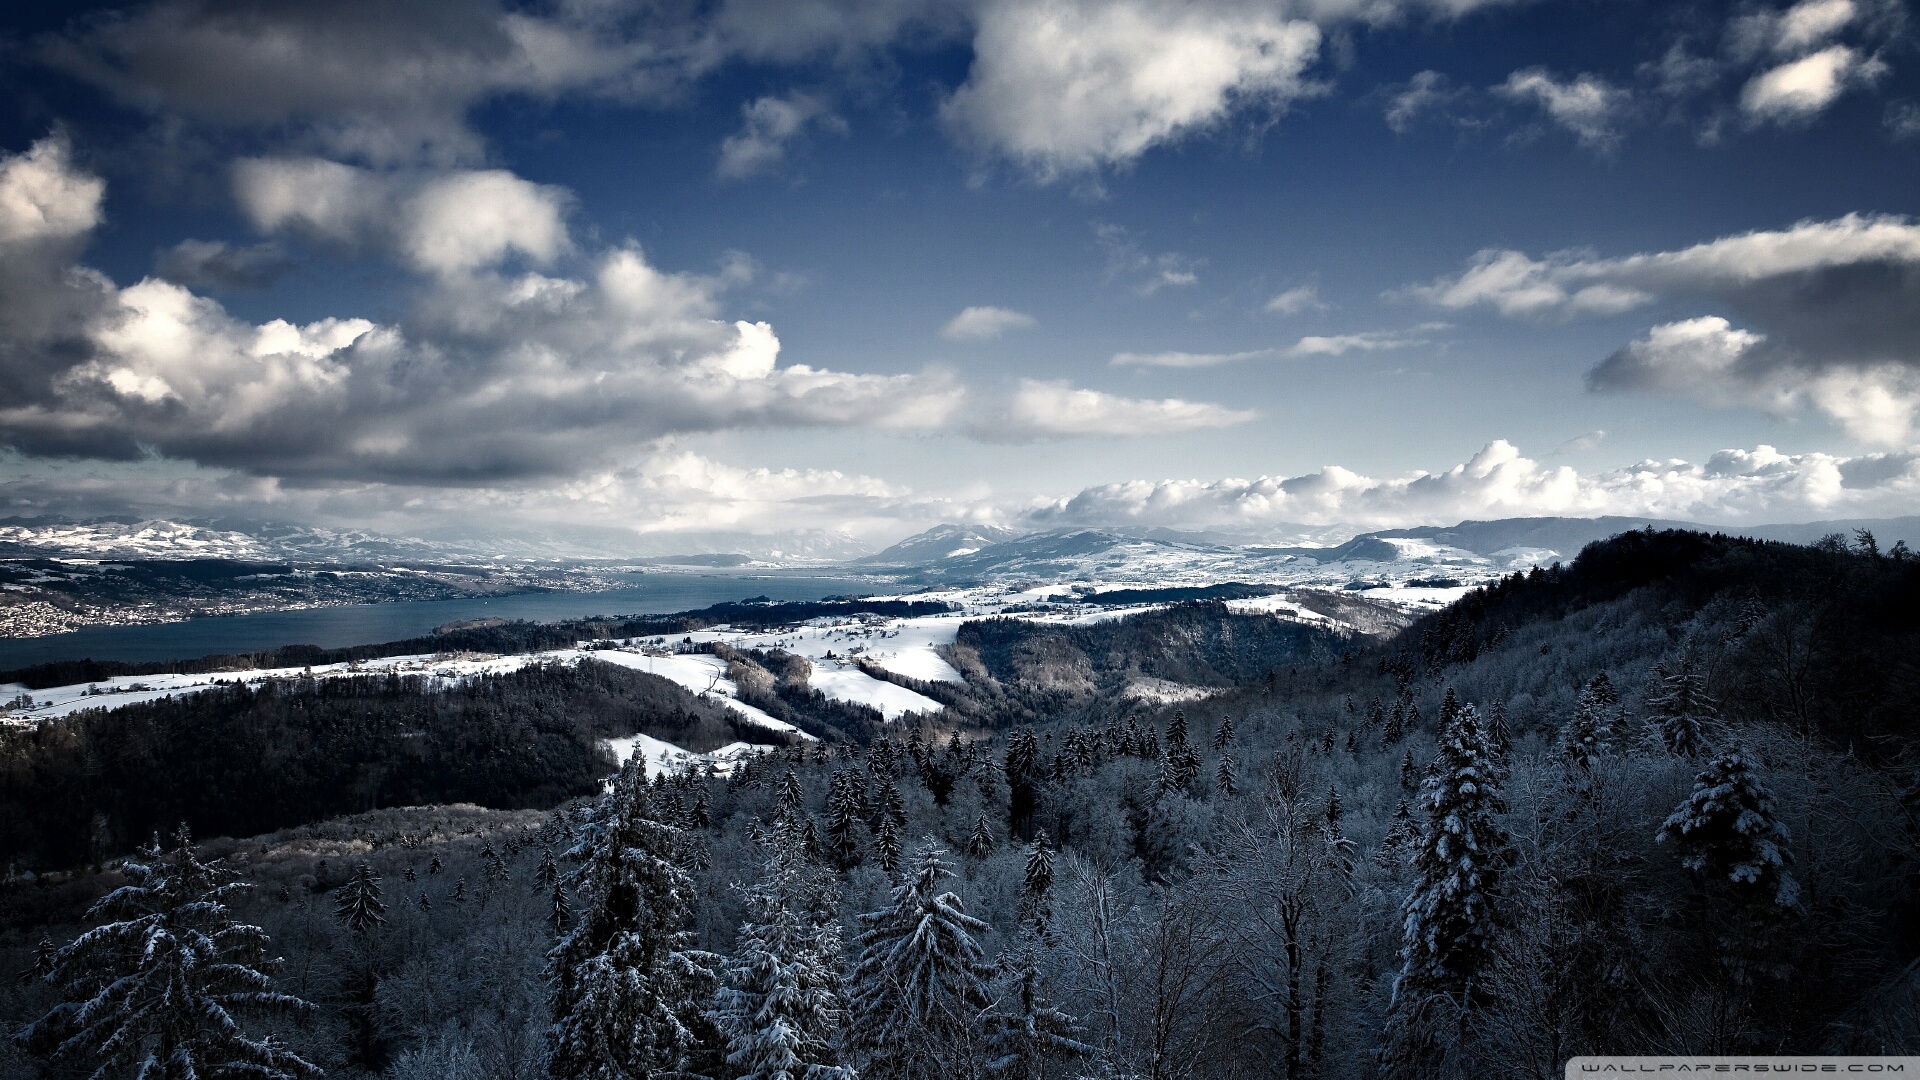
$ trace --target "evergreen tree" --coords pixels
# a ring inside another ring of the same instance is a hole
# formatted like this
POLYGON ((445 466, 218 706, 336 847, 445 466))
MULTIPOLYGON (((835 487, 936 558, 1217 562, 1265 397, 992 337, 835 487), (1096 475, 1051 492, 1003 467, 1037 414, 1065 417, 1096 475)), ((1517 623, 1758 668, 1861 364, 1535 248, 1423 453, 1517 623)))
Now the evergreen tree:
POLYGON ((1021 949, 1006 965, 1015 982, 1011 1009, 993 1017, 989 1042, 994 1056, 986 1066, 991 1074, 1016 1080, 1038 1080, 1046 1075, 1049 1060, 1095 1053, 1094 1048, 1073 1037, 1082 1031, 1077 1020, 1046 998, 1042 993, 1037 934, 1030 930, 1023 932, 1021 949))
POLYGON ((1220 723, 1213 740, 1213 748, 1216 752, 1224 750, 1235 742, 1236 734, 1234 725, 1230 714, 1223 714, 1220 723))
POLYGON ((898 872, 902 849, 902 844, 897 827, 891 817, 883 816, 874 842, 876 862, 882 871, 890 876, 898 872))
POLYGON ((1512 748, 1512 736, 1504 701, 1496 701, 1489 707, 1487 725, 1489 738, 1496 752, 1504 758, 1512 748))
POLYGON ((1741 892, 1769 896, 1779 907, 1792 907, 1798 900, 1799 886, 1787 869, 1793 859, 1785 847, 1788 831, 1777 819, 1771 798, 1740 752, 1726 752, 1715 757, 1698 776, 1692 794, 1661 824, 1656 841, 1675 840, 1683 853, 1683 865, 1706 880, 1726 882, 1741 892))
POLYGON ((1381 743, 1383 750, 1399 743, 1404 736, 1403 726, 1404 720, 1404 710, 1402 702, 1397 702, 1388 715, 1384 723, 1381 743))
POLYGON ((549 1073, 551 1077, 614 1080, 685 1070, 702 1045, 700 1005, 709 999, 715 983, 714 956, 694 951, 689 923, 695 895, 693 882, 676 861, 682 854, 681 830, 655 819, 641 758, 630 759, 599 804, 569 859, 581 863, 570 879, 579 903, 575 925, 548 954, 553 1024, 549 1034, 549 1073))
POLYGON ((903 796, 893 776, 889 773, 883 779, 878 792, 876 814, 885 821, 890 821, 896 826, 903 826, 907 823, 903 796))
POLYGON ((381 879, 368 863, 361 862, 349 881, 338 890, 335 907, 336 913, 356 937, 363 937, 385 922, 384 915, 386 908, 382 900, 381 879))
MULTIPOLYGON (((563 883, 556 877, 551 886, 549 909, 547 919, 556 935, 562 934, 571 919, 572 911, 570 902, 563 883)), ((426 899, 423 893, 422 900, 426 899)))
POLYGON ((1587 790, 1593 773, 1600 765, 1605 754, 1611 749, 1603 710, 1604 702, 1590 690, 1583 693, 1572 720, 1563 727, 1560 740, 1560 755, 1570 783, 1578 790, 1587 790))
POLYGON ((1399 769, 1399 781, 1402 788, 1410 792, 1416 790, 1418 786, 1419 774, 1409 747, 1404 753, 1399 769))
POLYGON ((1438 758, 1419 796, 1426 821, 1414 857, 1415 884, 1403 907, 1402 969, 1395 983, 1382 1064, 1390 1076, 1426 1076, 1436 1070, 1442 1049, 1439 1015, 1448 1009, 1461 1014, 1485 1002, 1485 990, 1478 980, 1492 953, 1497 929, 1501 878, 1512 857, 1511 843, 1498 818, 1506 810, 1498 788, 1502 779, 1498 758, 1472 704, 1459 706, 1441 733, 1438 758))
POLYGON ((703 785, 697 794, 689 815, 691 825, 696 828, 706 828, 712 825, 710 795, 703 785))
POLYGON ((1229 754, 1223 754, 1219 760, 1216 771, 1216 786, 1220 794, 1227 797, 1232 797, 1238 793, 1236 777, 1236 765, 1234 757, 1229 754))
POLYGON ((854 1072, 840 1063, 838 1044, 844 1009, 839 992, 840 940, 836 890, 831 877, 807 860, 801 839, 787 824, 776 826, 761 881, 746 892, 748 921, 740 928, 737 956, 725 963, 712 1017, 726 1041, 728 1063, 742 1080, 853 1080, 854 1072))
POLYGON ((802 808, 804 801, 804 792, 798 777, 790 767, 781 782, 779 797, 783 811, 797 814, 802 808))
POLYGON ((368 939, 370 933, 385 922, 380 884, 381 880, 368 863, 362 862, 356 868, 352 876, 337 892, 335 911, 348 928, 360 953, 360 970, 358 974, 358 997, 346 1011, 358 1030, 358 1062, 365 1068, 375 1067, 375 1002, 379 979, 376 950, 368 939))
POLYGON ((85 918, 96 925, 53 955, 47 978, 61 987, 65 1001, 22 1033, 25 1044, 63 1058, 85 1057, 96 1078, 124 1072, 149 1080, 186 1080, 247 1075, 273 1080, 320 1076, 320 1069, 279 1046, 271 1035, 257 1040, 243 1032, 235 1011, 308 1012, 313 1005, 270 988, 267 935, 258 927, 236 922, 228 905, 251 887, 218 863, 200 862, 184 824, 173 837, 174 850, 164 851, 157 835, 121 868, 131 881, 92 904, 85 918))
POLYGON ((1030 919, 1036 928, 1043 932, 1050 920, 1048 898, 1054 878, 1054 855, 1046 834, 1039 832, 1030 848, 1025 866, 1020 912, 1023 919, 1030 919))
POLYGON ((1441 737, 1437 767, 1423 785, 1420 801, 1426 819, 1416 863, 1418 878, 1414 891, 1405 904, 1402 987, 1414 991, 1445 993, 1464 1000, 1472 997, 1473 981, 1490 952, 1494 937, 1501 876, 1511 857, 1511 843, 1498 818, 1506 809, 1500 793, 1501 768, 1472 705, 1459 706, 1441 737))
POLYGON ((987 816, 983 810, 978 816, 972 833, 967 841, 967 854, 977 860, 986 858, 992 854, 995 844, 987 816))
POLYGON ((860 953, 853 977, 851 1035, 865 1057, 861 1073, 870 1080, 940 1080, 977 1075, 978 1044, 984 1034, 984 1016, 990 1004, 987 982, 993 973, 973 935, 986 931, 987 924, 966 914, 958 895, 942 890, 943 879, 954 876, 930 840, 915 853, 912 869, 893 890, 886 908, 859 916, 865 927, 858 940, 860 953))
POLYGON ((1655 681, 1647 700, 1651 722, 1661 743, 1669 753, 1690 758, 1698 757, 1705 752, 1707 731, 1717 718, 1717 709, 1706 689, 1705 680, 1694 671, 1691 662, 1684 662, 1679 670, 1669 673, 1662 667, 1656 667, 1655 681))
POLYGON ((827 803, 827 853, 836 866, 844 870, 857 865, 861 856, 859 831, 864 829, 863 814, 854 790, 859 781, 851 774, 843 770, 831 774, 827 803))

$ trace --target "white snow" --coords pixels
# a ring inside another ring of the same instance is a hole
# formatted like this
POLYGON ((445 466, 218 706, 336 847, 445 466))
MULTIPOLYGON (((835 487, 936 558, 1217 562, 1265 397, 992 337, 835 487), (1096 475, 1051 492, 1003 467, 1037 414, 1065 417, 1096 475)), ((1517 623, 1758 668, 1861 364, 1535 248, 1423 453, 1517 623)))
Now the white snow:
POLYGON ((708 753, 698 753, 686 750, 674 744, 642 734, 606 741, 622 766, 637 752, 643 755, 648 777, 652 778, 663 773, 676 773, 694 767, 710 767, 720 775, 728 775, 739 762, 760 753, 769 752, 772 747, 738 742, 728 744, 708 753))

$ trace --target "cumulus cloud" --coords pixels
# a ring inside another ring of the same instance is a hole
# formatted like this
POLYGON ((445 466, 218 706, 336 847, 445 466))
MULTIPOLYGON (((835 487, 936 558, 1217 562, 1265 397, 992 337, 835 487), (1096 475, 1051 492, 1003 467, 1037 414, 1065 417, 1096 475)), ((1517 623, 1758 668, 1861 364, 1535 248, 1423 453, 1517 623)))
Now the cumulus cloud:
MULTIPOLYGON (((705 276, 662 271, 631 245, 600 252, 578 276, 501 272, 488 265, 509 252, 549 258, 563 249, 557 196, 503 173, 453 171, 412 185, 331 163, 272 163, 242 174, 260 224, 389 245, 432 275, 405 317, 388 325, 357 318, 254 324, 174 282, 153 278, 121 289, 97 273, 36 254, 0 259, 0 269, 39 268, 40 323, 10 318, 0 349, 0 441, 31 453, 129 460, 150 454, 307 482, 487 483, 500 478, 577 475, 612 466, 633 444, 680 432, 768 426, 824 426, 906 430, 940 428, 958 413, 966 392, 946 374, 871 376, 778 362, 780 342, 768 324, 723 319, 720 298, 742 271, 705 276)), ((75 173, 63 187, 90 190, 75 173)))
POLYGON ((1009 309, 993 306, 969 306, 942 327, 939 334, 949 341, 971 341, 997 338, 1008 331, 1029 328, 1037 323, 1033 316, 1009 309))
POLYGON ((35 143, 26 153, 0 156, 0 245, 17 246, 71 240, 85 235, 100 223, 104 182, 75 168, 71 160, 71 145, 65 137, 56 135, 35 143))
POLYGON ((1786 455, 1769 446, 1719 451, 1702 463, 1651 460, 1587 475, 1566 466, 1546 467, 1503 440, 1495 440, 1466 462, 1441 471, 1378 479, 1335 465, 1302 475, 1218 480, 1134 481, 1089 487, 1069 497, 1044 501, 1028 511, 1024 521, 1035 526, 1158 526, 1184 528, 1252 528, 1298 524, 1343 525, 1366 528, 1455 523, 1461 520, 1544 515, 1586 516, 1625 515, 1752 523, 1847 513, 1904 512, 1920 489, 1920 457, 1910 453, 1838 457, 1821 453, 1786 455))
POLYGON ((416 269, 442 275, 465 273, 496 264, 515 254, 544 266, 573 247, 564 218, 572 199, 564 189, 531 183, 503 169, 384 173, 317 158, 257 158, 238 161, 233 168, 234 194, 242 212, 254 226, 267 233, 292 233, 347 247, 370 247, 391 252, 416 269))
POLYGON ((1568 252, 1536 259, 1515 251, 1482 251, 1462 274, 1410 290, 1431 303, 1454 310, 1488 305, 1513 318, 1619 313, 1660 298, 1704 300, 1721 305, 1743 326, 1716 314, 1665 324, 1606 359, 1591 375, 1594 388, 1673 393, 1717 404, 1743 404, 1779 411, 1811 406, 1862 439, 1895 445, 1908 436, 1920 359, 1920 226, 1900 216, 1850 216, 1721 238, 1680 250, 1608 259, 1568 252))
POLYGON ((1573 133, 1581 144, 1591 149, 1605 151, 1617 146, 1620 136, 1618 125, 1632 102, 1630 93, 1592 74, 1584 73, 1569 80, 1560 80, 1543 67, 1514 71, 1495 92, 1510 100, 1538 106, 1558 125, 1573 133))
POLYGON ((742 179, 775 167, 785 159, 787 146, 811 124, 842 133, 847 130, 845 122, 828 111, 822 103, 812 96, 796 92, 785 97, 763 96, 743 106, 744 127, 740 132, 723 140, 716 172, 724 179, 742 179))
POLYGON ((1142 436, 1171 434, 1233 426, 1253 420, 1257 413, 1173 398, 1155 400, 1129 398, 1090 389, 1074 387, 1063 381, 1022 380, 1001 418, 989 429, 988 435, 1014 439, 1071 436, 1142 436))
POLYGON ((1802 54, 1826 43, 1862 15, 1861 7, 1853 0, 1803 0, 1784 11, 1764 10, 1747 14, 1733 20, 1728 24, 1728 43, 1735 56, 1745 58, 1766 54, 1785 56, 1802 54))
POLYGON ((1131 162, 1152 147, 1221 122, 1236 105, 1259 102, 1277 108, 1317 91, 1305 74, 1318 55, 1322 31, 1313 22, 1261 7, 1214 3, 1165 3, 1142 0, 1094 3, 1089 0, 991 0, 980 10, 973 66, 965 83, 942 105, 942 120, 959 138, 982 149, 1024 163, 1041 179, 1131 162))
POLYGON ((241 289, 261 289, 269 287, 293 268, 292 260, 279 244, 272 242, 236 247, 221 241, 204 241, 188 239, 161 252, 156 260, 156 273, 166 280, 189 287, 241 289))
POLYGON ((1741 89, 1740 104, 1743 114, 1753 123, 1789 123, 1805 121, 1821 113, 1852 86, 1873 81, 1887 71, 1885 64, 1848 46, 1833 45, 1814 53, 1772 68, 1754 77, 1741 89))
POLYGON ((1324 310, 1329 306, 1320 299, 1316 285, 1301 285, 1284 290, 1267 301, 1262 308, 1265 313, 1289 317, 1311 310, 1324 310))

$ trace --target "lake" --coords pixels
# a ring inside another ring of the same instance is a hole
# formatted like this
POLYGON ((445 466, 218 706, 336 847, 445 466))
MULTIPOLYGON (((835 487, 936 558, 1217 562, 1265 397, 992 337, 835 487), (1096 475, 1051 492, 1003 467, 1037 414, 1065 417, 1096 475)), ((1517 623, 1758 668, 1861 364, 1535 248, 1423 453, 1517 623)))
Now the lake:
POLYGON ((0 671, 66 659, 149 661, 252 652, 292 644, 338 647, 400 640, 429 634, 435 627, 461 620, 495 617, 512 620, 551 621, 602 615, 655 614, 694 610, 717 603, 761 596, 784 601, 816 600, 834 594, 861 595, 885 591, 871 582, 819 577, 716 574, 644 574, 631 586, 591 593, 531 593, 440 601, 412 601, 192 619, 170 624, 89 628, 70 633, 33 638, 0 640, 0 671))

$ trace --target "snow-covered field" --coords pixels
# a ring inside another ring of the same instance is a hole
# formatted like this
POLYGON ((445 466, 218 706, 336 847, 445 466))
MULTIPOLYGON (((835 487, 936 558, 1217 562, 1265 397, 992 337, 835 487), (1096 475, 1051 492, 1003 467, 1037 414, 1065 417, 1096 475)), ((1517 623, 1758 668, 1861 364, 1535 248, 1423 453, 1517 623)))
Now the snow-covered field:
POLYGON ((768 746, 738 742, 729 744, 704 754, 686 750, 674 744, 642 734, 607 741, 622 766, 637 753, 642 754, 649 779, 664 773, 676 773, 692 768, 709 768, 720 775, 728 775, 736 765, 758 754, 770 751, 768 746))

